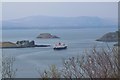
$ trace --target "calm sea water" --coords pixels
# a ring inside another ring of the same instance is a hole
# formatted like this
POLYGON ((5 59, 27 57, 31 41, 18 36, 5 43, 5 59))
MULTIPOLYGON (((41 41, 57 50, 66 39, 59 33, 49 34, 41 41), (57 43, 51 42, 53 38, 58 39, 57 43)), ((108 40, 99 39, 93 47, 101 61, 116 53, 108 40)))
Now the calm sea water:
MULTIPOLYGON (((35 40, 36 44, 48 44, 53 45, 58 42, 63 42, 67 44, 68 45, 68 49, 67 50, 55 51, 54 52, 52 45, 51 47, 43 48, 28 48, 10 49, 3 49, 3 54, 7 56, 12 56, 16 58, 16 60, 14 68, 17 68, 18 70, 16 76, 16 77, 21 78, 25 78, 30 77, 32 78, 39 77, 39 75, 38 71, 42 71, 46 69, 48 69, 49 66, 53 64, 57 65, 60 69, 62 66, 62 59, 64 58, 66 59, 73 56, 82 55, 84 50, 86 49, 90 49, 96 45, 99 47, 105 47, 106 45, 106 43, 94 41, 97 39, 104 35, 104 34, 108 32, 112 32, 117 30, 117 28, 83 28, 81 29, 50 29, 44 30, 46 29, 24 30, 3 30, 3 38, 2 36, 3 41, 8 41, 15 42, 18 40, 35 40), (60 37, 60 39, 39 39, 35 38, 41 33, 52 33, 50 34, 56 35, 60 37)), ((109 43, 110 47, 113 43, 109 43)))

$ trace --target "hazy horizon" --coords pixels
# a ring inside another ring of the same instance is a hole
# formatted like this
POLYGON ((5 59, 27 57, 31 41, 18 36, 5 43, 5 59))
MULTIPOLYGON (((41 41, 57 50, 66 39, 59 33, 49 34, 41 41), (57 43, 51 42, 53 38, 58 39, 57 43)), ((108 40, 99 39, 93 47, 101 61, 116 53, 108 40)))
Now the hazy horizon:
POLYGON ((117 16, 118 12, 118 9, 117 11, 118 7, 117 2, 77 2, 79 3, 75 2, 70 3, 72 2, 37 2, 39 3, 35 2, 6 2, 2 4, 2 20, 6 20, 17 19, 26 17, 31 16, 47 16, 64 17, 72 17, 87 16, 91 16, 103 18, 108 19, 115 21, 117 21, 118 15, 117 16))

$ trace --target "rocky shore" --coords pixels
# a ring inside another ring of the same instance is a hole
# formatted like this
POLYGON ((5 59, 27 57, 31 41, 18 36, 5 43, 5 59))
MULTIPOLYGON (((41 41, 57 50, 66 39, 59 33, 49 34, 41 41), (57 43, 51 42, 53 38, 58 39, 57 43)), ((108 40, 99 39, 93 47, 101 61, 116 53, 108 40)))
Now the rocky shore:
POLYGON ((20 41, 15 42, 17 43, 9 42, 0 42, 0 48, 23 48, 36 47, 49 47, 51 45, 36 45, 34 41, 24 40, 20 41))

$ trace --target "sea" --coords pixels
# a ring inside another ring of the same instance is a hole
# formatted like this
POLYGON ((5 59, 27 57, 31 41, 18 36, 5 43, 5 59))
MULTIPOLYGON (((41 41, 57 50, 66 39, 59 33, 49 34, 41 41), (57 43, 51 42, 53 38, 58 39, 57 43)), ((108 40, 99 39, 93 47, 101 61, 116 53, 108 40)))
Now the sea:
POLYGON ((2 30, 2 41, 8 41, 16 43, 16 41, 25 40, 30 40, 28 41, 34 40, 36 44, 48 44, 52 46, 48 47, 44 47, 28 48, 20 48, 4 49, 2 50, 2 54, 6 56, 13 57, 15 57, 14 68, 15 69, 17 69, 16 76, 16 78, 39 78, 40 76, 40 72, 41 72, 48 69, 51 65, 55 65, 59 68, 62 68, 62 61, 63 59, 67 59, 71 57, 75 57, 79 55, 79 56, 84 55, 84 51, 86 50, 90 50, 94 47, 96 46, 98 48, 109 46, 111 46, 112 47, 114 43, 112 41, 111 43, 101 42, 95 40, 101 37, 105 34, 109 32, 113 32, 118 30, 119 29, 115 27, 109 28, 89 28, 71 29, 14 29, 2 30), (41 39, 35 38, 41 33, 49 33, 61 37, 58 39, 41 39), (53 49, 54 44, 58 43, 60 42, 65 43, 68 47, 67 49, 58 51, 53 49))

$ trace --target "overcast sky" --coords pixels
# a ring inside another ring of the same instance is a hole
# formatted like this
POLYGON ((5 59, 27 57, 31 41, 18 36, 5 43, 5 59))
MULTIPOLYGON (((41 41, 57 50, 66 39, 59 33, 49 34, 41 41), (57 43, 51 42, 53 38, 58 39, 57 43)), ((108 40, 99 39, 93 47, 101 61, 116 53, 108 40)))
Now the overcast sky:
POLYGON ((73 2, 75 3, 71 2, 3 2, 2 5, 2 10, 3 18, 1 19, 6 20, 13 19, 29 16, 39 15, 54 16, 72 17, 81 16, 96 16, 100 17, 105 18, 116 20, 117 20, 118 11, 118 7, 117 2, 73 2))

